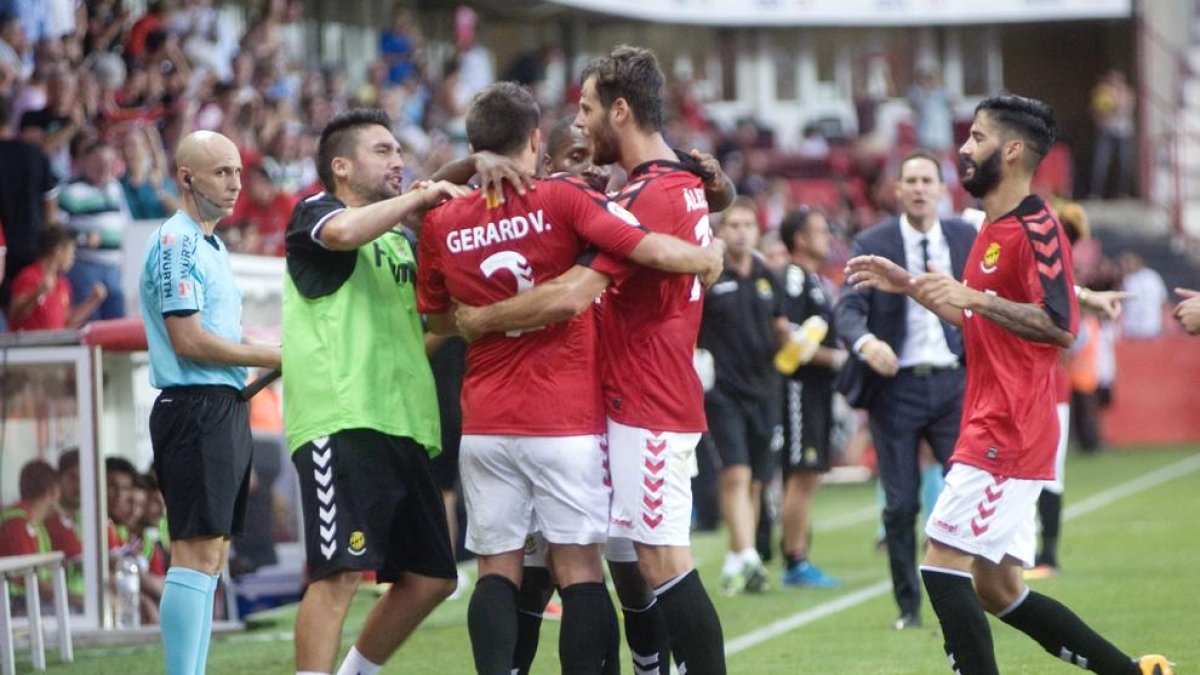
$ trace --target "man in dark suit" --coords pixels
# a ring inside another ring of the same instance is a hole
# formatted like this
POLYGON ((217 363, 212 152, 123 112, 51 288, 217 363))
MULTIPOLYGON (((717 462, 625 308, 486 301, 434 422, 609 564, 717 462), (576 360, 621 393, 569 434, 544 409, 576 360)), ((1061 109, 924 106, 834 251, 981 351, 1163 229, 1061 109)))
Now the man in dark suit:
MULTIPOLYGON (((901 614, 894 627, 902 629, 920 625, 920 584, 917 577, 915 524, 919 508, 920 474, 918 450, 922 438, 929 443, 937 460, 944 466, 951 455, 958 434, 965 381, 961 332, 906 296, 882 293, 874 290, 856 291, 847 285, 835 310, 836 332, 852 356, 839 376, 839 387, 853 406, 868 409, 870 428, 877 453, 879 474, 886 500, 883 518, 894 593, 901 614)), ((902 160, 896 192, 902 214, 862 233, 855 239, 852 256, 877 255, 891 260, 917 274, 933 269, 950 271, 959 279, 976 233, 972 226, 958 219, 938 220, 937 210, 944 188, 940 164, 935 156, 918 150, 902 160)))

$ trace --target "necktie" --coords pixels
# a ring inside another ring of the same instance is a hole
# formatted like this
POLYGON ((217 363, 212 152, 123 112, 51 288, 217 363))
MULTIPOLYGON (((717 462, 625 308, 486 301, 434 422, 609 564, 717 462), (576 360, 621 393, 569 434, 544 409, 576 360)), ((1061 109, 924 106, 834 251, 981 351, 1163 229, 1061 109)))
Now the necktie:
MULTIPOLYGON (((954 354, 962 356, 962 347, 960 334, 957 330, 945 322, 939 321, 946 341, 947 346, 954 354)), ((922 272, 928 272, 931 260, 929 252, 929 241, 928 237, 923 237, 920 241, 923 262, 922 267, 922 272)))

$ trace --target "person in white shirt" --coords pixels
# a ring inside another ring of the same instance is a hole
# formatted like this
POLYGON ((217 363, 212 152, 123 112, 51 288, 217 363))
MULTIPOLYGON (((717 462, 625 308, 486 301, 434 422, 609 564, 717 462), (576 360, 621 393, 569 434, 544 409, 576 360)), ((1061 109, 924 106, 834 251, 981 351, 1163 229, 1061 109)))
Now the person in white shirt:
POLYGON ((1122 290, 1131 295, 1124 302, 1122 325, 1124 337, 1138 339, 1152 339, 1161 336, 1163 325, 1163 309, 1167 299, 1167 290, 1161 276, 1155 271, 1145 266, 1141 256, 1133 252, 1126 252, 1120 256, 1120 265, 1123 273, 1122 290))
MULTIPOLYGON (((916 568, 916 521, 920 508, 921 473, 918 450, 922 439, 928 443, 939 463, 945 465, 957 439, 965 381, 961 332, 915 302, 902 296, 845 287, 835 313, 836 332, 852 355, 839 377, 838 387, 854 407, 867 409, 886 503, 883 518, 895 598, 901 612, 893 627, 902 629, 920 626, 920 588, 916 568)), ((938 219, 937 207, 944 190, 941 164, 935 155, 918 150, 901 161, 896 191, 902 214, 857 236, 852 255, 877 255, 893 261, 915 274, 942 269, 959 279, 977 231, 969 224, 957 219, 938 219)))

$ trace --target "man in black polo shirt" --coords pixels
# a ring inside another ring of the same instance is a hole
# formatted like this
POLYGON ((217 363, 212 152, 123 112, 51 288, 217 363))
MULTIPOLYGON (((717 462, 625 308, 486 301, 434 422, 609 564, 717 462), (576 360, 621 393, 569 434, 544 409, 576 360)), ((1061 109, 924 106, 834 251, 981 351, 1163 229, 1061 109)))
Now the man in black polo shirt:
MULTIPOLYGON (((785 567, 783 583, 789 586, 832 587, 841 585, 837 579, 828 575, 809 560, 811 506, 822 475, 830 470, 834 383, 835 375, 846 359, 846 351, 837 348, 833 330, 828 330, 813 356, 785 379, 783 403, 783 454, 784 479, 781 518, 783 528, 782 549, 785 567)), ((827 326, 833 325, 832 304, 828 283, 817 273, 829 256, 832 238, 827 220, 821 212, 804 209, 787 214, 780 225, 780 237, 789 252, 790 260, 782 282, 787 320, 798 326, 815 316, 821 317, 827 326)))
POLYGON ((704 396, 710 439, 720 460, 719 488, 722 511, 730 537, 720 583, 723 593, 758 592, 766 587, 767 573, 755 545, 756 518, 759 514, 762 488, 772 477, 777 449, 779 375, 773 368, 773 356, 787 330, 777 281, 754 251, 760 234, 755 203, 740 197, 726 210, 716 234, 727 246, 724 273, 706 293, 698 345, 711 353, 715 367, 715 384, 704 396))

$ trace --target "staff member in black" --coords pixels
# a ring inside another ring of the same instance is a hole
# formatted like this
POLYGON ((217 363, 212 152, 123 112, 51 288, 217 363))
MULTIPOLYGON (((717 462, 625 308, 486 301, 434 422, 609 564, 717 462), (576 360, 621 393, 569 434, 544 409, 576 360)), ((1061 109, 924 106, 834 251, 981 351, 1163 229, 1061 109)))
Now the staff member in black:
POLYGON ((847 359, 846 351, 838 348, 833 327, 833 302, 828 282, 817 273, 829 258, 832 238, 828 221, 820 211, 801 209, 786 215, 780 225, 780 237, 787 249, 790 260, 784 274, 785 316, 791 324, 801 325, 813 317, 820 317, 829 329, 811 359, 800 366, 783 381, 782 459, 784 475, 781 509, 782 545, 784 563, 783 584, 789 586, 830 588, 842 583, 810 561, 811 507, 823 475, 831 469, 834 384, 836 374, 847 359))
MULTIPOLYGON (((918 447, 922 438, 929 443, 937 460, 945 466, 957 440, 965 381, 961 332, 906 296, 845 288, 836 309, 836 329, 843 343, 857 358, 851 358, 838 383, 852 405, 867 410, 886 502, 883 519, 894 592, 901 613, 894 626, 898 629, 920 626, 920 584, 917 577, 915 528, 919 504, 920 474, 918 447)), ((878 254, 918 275, 931 267, 950 272, 959 279, 976 233, 972 226, 958 219, 938 220, 937 209, 944 187, 940 164, 935 156, 918 150, 902 160, 896 191, 902 214, 862 233, 855 239, 852 256, 878 254)))
POLYGON ((719 585, 726 594, 765 590, 768 575, 755 545, 756 519, 759 515, 763 487, 773 476, 778 409, 779 377, 773 366, 773 357, 788 327, 782 317, 781 296, 775 278, 755 251, 760 232, 755 204, 745 197, 736 199, 725 212, 715 235, 726 243, 725 269, 718 281, 706 291, 698 345, 712 354, 715 370, 715 383, 704 398, 711 442, 721 462, 718 483, 722 513, 729 531, 729 545, 719 585))

